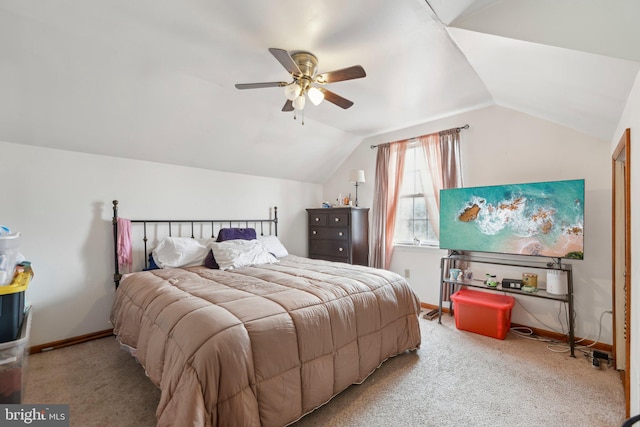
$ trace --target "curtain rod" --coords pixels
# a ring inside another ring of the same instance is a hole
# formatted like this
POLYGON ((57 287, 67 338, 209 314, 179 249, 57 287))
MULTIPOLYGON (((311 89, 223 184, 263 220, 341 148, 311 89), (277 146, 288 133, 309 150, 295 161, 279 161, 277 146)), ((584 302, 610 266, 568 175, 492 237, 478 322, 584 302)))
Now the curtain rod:
MULTIPOLYGON (((453 128, 454 129, 459 132, 460 131, 465 129, 469 129, 469 124, 465 124, 464 126, 453 128)), ((380 144, 376 145, 371 145, 370 148, 372 149, 376 148, 380 145, 384 145, 383 144, 380 144)), ((412 140, 420 137, 412 137, 410 138, 405 139, 408 140, 412 140)))

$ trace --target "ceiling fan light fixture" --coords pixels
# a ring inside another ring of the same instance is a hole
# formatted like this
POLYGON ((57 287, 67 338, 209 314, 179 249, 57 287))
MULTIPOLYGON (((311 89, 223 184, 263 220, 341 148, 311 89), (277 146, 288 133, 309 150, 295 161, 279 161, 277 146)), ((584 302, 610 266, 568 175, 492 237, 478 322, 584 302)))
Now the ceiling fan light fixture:
POLYGON ((281 81, 235 84, 236 89, 251 89, 277 87, 282 87, 287 100, 282 108, 282 112, 303 111, 306 101, 306 95, 309 95, 310 102, 316 105, 320 104, 325 99, 329 102, 343 109, 347 109, 352 106, 353 102, 333 92, 321 87, 314 87, 313 85, 321 85, 366 77, 366 74, 362 66, 358 65, 318 74, 318 61, 316 56, 306 51, 294 51, 290 52, 280 48, 269 48, 269 51, 288 73, 293 80, 289 82, 281 81))
POLYGON ((295 82, 284 87, 284 91, 285 95, 288 100, 293 101, 300 95, 301 91, 301 87, 295 82))
POLYGON ((318 105, 324 100, 324 93, 316 87, 313 87, 308 90, 307 94, 309 98, 309 99, 313 104, 317 106, 318 105))
POLYGON ((306 99, 303 93, 293 100, 293 105, 296 110, 303 110, 305 106, 305 103, 306 99))

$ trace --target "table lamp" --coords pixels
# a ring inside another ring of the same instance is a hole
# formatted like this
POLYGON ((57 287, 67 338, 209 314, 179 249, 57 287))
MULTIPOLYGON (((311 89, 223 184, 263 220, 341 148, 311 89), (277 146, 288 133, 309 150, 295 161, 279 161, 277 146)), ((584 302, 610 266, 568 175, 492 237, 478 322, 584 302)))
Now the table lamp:
POLYGON ((355 206, 358 207, 358 187, 360 183, 364 183, 365 181, 365 175, 364 170, 351 170, 349 177, 350 182, 355 184, 355 206))

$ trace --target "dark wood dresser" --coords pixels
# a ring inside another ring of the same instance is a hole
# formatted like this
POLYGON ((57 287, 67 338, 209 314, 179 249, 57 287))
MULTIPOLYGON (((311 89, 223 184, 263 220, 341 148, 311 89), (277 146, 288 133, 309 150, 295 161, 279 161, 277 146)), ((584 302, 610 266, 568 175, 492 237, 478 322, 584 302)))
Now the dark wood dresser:
POLYGON ((369 230, 368 217, 369 208, 341 207, 339 208, 329 208, 307 209, 308 215, 308 246, 309 258, 336 261, 367 266, 369 253, 368 228, 369 230))

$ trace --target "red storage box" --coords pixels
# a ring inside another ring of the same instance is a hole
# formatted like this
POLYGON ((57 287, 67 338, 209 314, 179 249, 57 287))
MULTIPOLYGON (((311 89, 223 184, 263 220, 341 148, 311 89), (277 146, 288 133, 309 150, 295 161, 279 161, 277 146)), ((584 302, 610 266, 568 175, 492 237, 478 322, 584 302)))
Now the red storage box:
POLYGON ((511 310, 515 303, 514 297, 491 293, 475 291, 467 289, 462 289, 451 296, 451 298, 454 303, 454 315, 457 328, 487 336, 504 340, 510 328, 511 318, 511 310))

